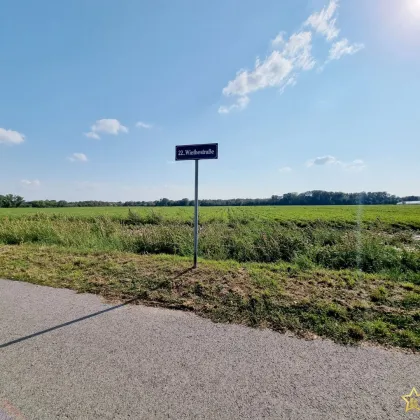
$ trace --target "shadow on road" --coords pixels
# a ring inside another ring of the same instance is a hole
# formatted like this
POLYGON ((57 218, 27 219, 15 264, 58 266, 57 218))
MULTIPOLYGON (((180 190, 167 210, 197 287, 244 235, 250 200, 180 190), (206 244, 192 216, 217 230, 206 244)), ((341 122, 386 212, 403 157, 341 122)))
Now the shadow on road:
MULTIPOLYGON (((128 305, 137 301, 140 297, 135 297, 125 302, 108 308, 85 316, 63 323, 55 326, 20 338, 1 344, 0 345, 0 349, 7 347, 38 336, 79 322, 83 321, 87 319, 92 318, 128 305)), ((193 268, 190 268, 178 274, 173 278, 173 280, 178 278, 187 273, 193 270, 193 268)))

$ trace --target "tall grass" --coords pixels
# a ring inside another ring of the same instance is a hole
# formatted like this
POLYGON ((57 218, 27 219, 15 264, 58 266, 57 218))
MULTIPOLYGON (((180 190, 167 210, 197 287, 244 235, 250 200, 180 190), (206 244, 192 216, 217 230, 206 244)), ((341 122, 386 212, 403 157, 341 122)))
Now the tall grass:
MULTIPOLYGON (((268 263, 282 261, 308 266, 317 266, 334 269, 357 269, 371 273, 386 273, 394 278, 410 280, 420 284, 420 243, 414 239, 413 233, 406 230, 385 231, 379 226, 357 231, 351 226, 340 226, 324 221, 308 224, 303 224, 298 221, 290 221, 282 223, 271 220, 261 220, 255 217, 247 217, 246 213, 238 213, 226 211, 224 219, 209 220, 200 227, 199 251, 201 256, 208 259, 225 260, 235 260, 241 262, 264 262, 268 263)), ((114 250, 144 254, 157 254, 161 253, 185 256, 193 255, 193 234, 190 222, 164 219, 160 213, 152 212, 139 214, 130 211, 125 219, 117 220, 111 217, 102 216, 90 218, 59 214, 35 214, 24 217, 0 219, 0 243, 7 244, 31 243, 92 250, 114 250)))

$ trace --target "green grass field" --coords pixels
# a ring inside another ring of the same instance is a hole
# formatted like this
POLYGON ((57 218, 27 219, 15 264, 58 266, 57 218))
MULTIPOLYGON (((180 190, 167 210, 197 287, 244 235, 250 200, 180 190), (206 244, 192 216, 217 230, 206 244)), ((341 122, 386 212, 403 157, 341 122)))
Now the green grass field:
POLYGON ((205 207, 200 209, 199 270, 189 270, 193 251, 192 208, 126 208, 0 209, 0 277, 29 281, 35 283, 97 293, 112 299, 137 298, 144 303, 191 310, 217 321, 240 323, 253 326, 268 327, 278 331, 291 330, 301 335, 329 337, 339 342, 354 343, 365 340, 420 351, 420 206, 356 206, 280 207, 205 207))
MULTIPOLYGON (((380 222, 393 225, 414 227, 420 229, 420 206, 264 206, 260 207, 200 207, 200 220, 203 224, 210 220, 227 221, 230 214, 250 220, 270 220, 282 222, 287 221, 321 221, 356 224, 360 221, 367 222, 380 222)), ((4 216, 13 217, 23 217, 40 213, 47 214, 55 214, 84 218, 90 218, 98 216, 106 216, 118 221, 127 217, 128 207, 106 207, 82 208, 56 208, 38 209, 34 208, 0 209, 0 218, 4 216)), ((193 217, 193 207, 163 207, 149 208, 139 207, 131 209, 140 215, 147 215, 152 212, 161 216, 164 220, 177 221, 191 221, 193 217)))

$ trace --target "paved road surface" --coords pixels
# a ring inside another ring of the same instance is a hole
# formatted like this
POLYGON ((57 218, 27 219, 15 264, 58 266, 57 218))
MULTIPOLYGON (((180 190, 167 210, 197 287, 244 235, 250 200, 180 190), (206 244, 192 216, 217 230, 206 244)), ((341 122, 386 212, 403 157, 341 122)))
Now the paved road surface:
POLYGON ((254 330, 239 326, 216 324, 187 313, 130 305, 114 309, 93 295, 78 295, 71 291, 0 280, 0 419, 292 419, 420 419, 420 411, 405 413, 401 395, 407 394, 414 385, 420 390, 420 356, 374 348, 349 348, 321 340, 307 341, 264 330, 254 330), (109 309, 101 314, 86 316, 109 309), (82 317, 87 318, 74 322, 69 322, 82 317))

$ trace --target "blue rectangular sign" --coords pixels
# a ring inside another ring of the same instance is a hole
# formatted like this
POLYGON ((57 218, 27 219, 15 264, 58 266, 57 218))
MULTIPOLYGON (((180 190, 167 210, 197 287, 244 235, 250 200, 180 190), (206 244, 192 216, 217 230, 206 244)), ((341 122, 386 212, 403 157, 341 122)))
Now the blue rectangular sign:
POLYGON ((184 160, 190 160, 213 159, 218 159, 218 143, 211 143, 209 144, 185 145, 180 145, 176 146, 176 153, 175 160, 179 161, 184 160))

